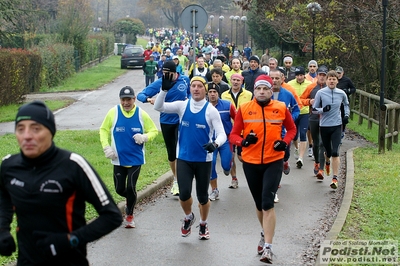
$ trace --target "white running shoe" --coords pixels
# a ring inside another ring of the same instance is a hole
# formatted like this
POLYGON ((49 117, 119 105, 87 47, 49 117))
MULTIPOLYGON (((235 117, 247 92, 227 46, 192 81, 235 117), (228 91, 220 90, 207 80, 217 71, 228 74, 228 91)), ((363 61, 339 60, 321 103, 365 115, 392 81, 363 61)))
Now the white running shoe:
POLYGON ((302 168, 303 164, 303 162, 301 158, 298 158, 297 162, 296 163, 297 168, 300 169, 302 168))
POLYGON ((308 148, 308 157, 313 157, 313 150, 310 146, 310 148, 308 148))
POLYGON ((209 199, 212 201, 219 199, 219 192, 217 188, 215 188, 209 196, 209 199))
POLYGON ((278 203, 279 201, 278 195, 276 192, 274 199, 274 203, 278 203))
POLYGON ((125 219, 125 228, 135 228, 135 224, 133 215, 127 215, 125 219))
POLYGON ((171 194, 174 196, 178 196, 179 194, 179 187, 177 181, 174 181, 173 185, 171 189, 171 194))
POLYGON ((231 183, 229 187, 230 188, 234 189, 238 188, 238 180, 237 179, 233 179, 232 178, 231 183))

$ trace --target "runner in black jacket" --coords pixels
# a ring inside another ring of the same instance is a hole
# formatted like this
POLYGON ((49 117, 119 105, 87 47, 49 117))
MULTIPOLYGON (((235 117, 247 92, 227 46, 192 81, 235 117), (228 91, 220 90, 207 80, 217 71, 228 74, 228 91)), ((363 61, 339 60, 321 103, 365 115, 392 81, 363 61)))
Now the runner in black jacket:
POLYGON ((0 170, 0 255, 9 256, 15 251, 15 242, 10 233, 10 226, 15 211, 17 217, 18 261, 18 265, 89 265, 86 256, 86 244, 107 234, 120 225, 122 221, 121 213, 98 175, 86 160, 79 155, 56 147, 53 141, 55 130, 54 116, 48 108, 41 102, 36 101, 22 106, 18 112, 16 122, 16 136, 21 150, 19 154, 6 156, 3 160, 0 170), (85 218, 85 202, 92 204, 100 216, 87 226, 85 218))
MULTIPOLYGON (((349 77, 345 76, 344 75, 344 70, 341 66, 337 66, 335 70, 338 75, 338 83, 336 87, 343 90, 346 94, 348 98, 349 103, 350 101, 350 95, 354 94, 356 91, 356 89, 352 81, 349 77)), ((341 112, 342 122, 345 116, 344 107, 343 103, 341 106, 341 112)), ((342 139, 343 139, 345 131, 345 128, 347 123, 342 123, 342 139)))

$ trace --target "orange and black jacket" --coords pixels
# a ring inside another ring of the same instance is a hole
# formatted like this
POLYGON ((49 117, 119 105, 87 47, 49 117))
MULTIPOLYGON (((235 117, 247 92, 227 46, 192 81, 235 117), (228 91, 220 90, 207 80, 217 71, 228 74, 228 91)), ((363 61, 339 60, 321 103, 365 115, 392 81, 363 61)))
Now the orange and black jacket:
POLYGON ((293 121, 291 114, 283 102, 272 100, 265 106, 261 106, 255 98, 252 101, 245 103, 240 106, 236 116, 233 128, 229 137, 229 141, 234 145, 241 146, 242 141, 252 130, 258 138, 257 143, 242 148, 242 158, 245 162, 255 164, 266 164, 284 158, 284 151, 276 151, 273 149, 274 141, 282 139, 282 131, 283 125, 287 132, 283 140, 288 144, 296 136, 296 127, 293 121), (243 137, 240 135, 243 129, 243 137))

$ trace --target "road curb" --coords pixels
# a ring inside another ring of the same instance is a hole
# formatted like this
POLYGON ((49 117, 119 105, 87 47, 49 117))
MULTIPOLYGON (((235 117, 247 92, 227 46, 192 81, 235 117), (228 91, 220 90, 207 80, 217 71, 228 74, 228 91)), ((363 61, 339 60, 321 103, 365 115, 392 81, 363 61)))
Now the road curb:
MULTIPOLYGON (((154 193, 158 190, 172 182, 174 178, 174 177, 171 170, 161 176, 156 180, 142 190, 138 191, 137 196, 137 202, 139 202, 144 199, 151 196, 154 193)), ((125 213, 125 205, 126 203, 127 202, 123 201, 118 203, 118 208, 120 209, 121 213, 125 213)))
MULTIPOLYGON (((327 234, 325 240, 332 241, 337 239, 338 235, 341 231, 344 224, 351 205, 354 187, 354 164, 353 151, 359 147, 351 148, 351 149, 347 150, 346 155, 346 181, 344 193, 342 201, 341 206, 334 222, 330 230, 327 234)), ((316 260, 315 266, 325 265, 327 264, 320 264, 320 254, 319 251, 316 260)))

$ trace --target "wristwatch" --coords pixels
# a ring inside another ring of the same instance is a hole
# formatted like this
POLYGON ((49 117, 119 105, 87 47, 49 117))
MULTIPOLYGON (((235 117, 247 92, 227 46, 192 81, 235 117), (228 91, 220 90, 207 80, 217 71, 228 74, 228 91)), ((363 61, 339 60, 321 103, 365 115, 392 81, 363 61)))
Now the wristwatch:
POLYGON ((70 234, 70 238, 69 239, 71 247, 74 248, 78 247, 79 243, 79 240, 77 236, 70 234))

